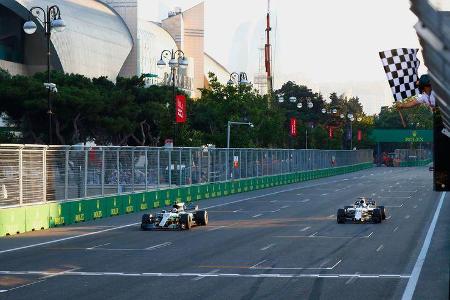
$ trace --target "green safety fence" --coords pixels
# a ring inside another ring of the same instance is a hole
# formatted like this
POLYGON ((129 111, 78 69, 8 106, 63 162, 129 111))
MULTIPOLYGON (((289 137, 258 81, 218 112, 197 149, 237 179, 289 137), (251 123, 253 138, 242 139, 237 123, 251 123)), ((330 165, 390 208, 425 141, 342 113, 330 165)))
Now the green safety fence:
MULTIPOLYGON (((190 202, 219 197, 271 187, 289 184, 362 170, 373 167, 373 163, 364 163, 355 165, 318 170, 297 172, 293 173, 252 178, 206 184, 201 184, 184 187, 172 188, 161 190, 143 192, 62 202, 55 202, 26 206, 0 209, 0 236, 19 234, 24 232, 44 229, 100 219, 139 212, 171 205, 180 202, 190 202)), ((422 166, 428 164, 431 160, 408 162, 407 166, 422 166)))

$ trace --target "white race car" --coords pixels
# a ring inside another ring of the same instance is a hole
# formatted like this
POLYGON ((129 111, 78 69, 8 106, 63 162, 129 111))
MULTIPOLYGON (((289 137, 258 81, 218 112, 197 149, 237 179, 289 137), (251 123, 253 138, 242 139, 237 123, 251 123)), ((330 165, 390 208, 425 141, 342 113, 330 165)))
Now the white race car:
POLYGON ((161 212, 154 215, 150 214, 145 214, 142 216, 141 229, 144 230, 189 230, 192 226, 197 225, 205 226, 208 222, 208 214, 206 210, 198 210, 198 206, 187 208, 184 203, 175 203, 170 211, 162 210, 161 212))
POLYGON ((374 223, 379 223, 386 218, 386 211, 384 206, 376 206, 376 202, 369 198, 363 197, 359 197, 357 201, 351 206, 346 206, 337 210, 337 223, 341 224, 346 222, 348 220, 355 222, 364 222, 371 221, 374 223))

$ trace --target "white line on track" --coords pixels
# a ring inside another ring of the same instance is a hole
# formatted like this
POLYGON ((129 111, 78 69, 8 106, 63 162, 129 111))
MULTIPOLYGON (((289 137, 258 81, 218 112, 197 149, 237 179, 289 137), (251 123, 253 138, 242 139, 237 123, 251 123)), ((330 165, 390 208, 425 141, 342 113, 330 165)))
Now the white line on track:
POLYGON ((408 219, 410 218, 410 215, 407 215, 403 218, 408 219))
POLYGON ((329 194, 328 193, 325 193, 321 194, 321 196, 325 196, 329 194))
POLYGON ((400 204, 402 205, 392 206, 384 206, 387 208, 399 208, 403 207, 404 203, 400 204))
POLYGON ((309 236, 309 237, 313 237, 317 235, 316 234, 319 232, 316 232, 310 235, 309 236))
POLYGON ((209 231, 214 231, 220 229, 228 227, 226 226, 219 226, 206 230, 209 231))
POLYGON ((422 247, 413 269, 413 270, 407 284, 402 297, 402 300, 408 300, 412 299, 421 271, 423 264, 424 264, 431 241, 436 225, 443 203, 445 197, 447 192, 442 192, 439 202, 428 230, 422 247))
POLYGON ((305 227, 299 231, 305 232, 303 231, 305 231, 311 228, 312 227, 309 226, 305 227))
POLYGON ((377 252, 381 251, 384 247, 383 244, 379 246, 376 250, 376 252, 377 252))
POLYGON ((104 244, 98 245, 88 248, 86 248, 86 250, 90 250, 104 246, 110 245, 112 243, 106 243, 104 244))
POLYGON ((277 209, 270 212, 272 212, 273 213, 281 211, 281 209, 277 209))
POLYGON ((289 205, 285 205, 280 208, 283 209, 290 207, 289 206, 289 205))
POLYGON ((414 205, 413 207, 415 210, 418 206, 419 205, 414 205))
MULTIPOLYGON (((351 283, 357 279, 359 277, 355 276, 353 276, 349 278, 345 283, 347 285, 351 283)), ((358 273, 354 274, 356 275, 360 274, 358 273)))
POLYGON ((305 203, 311 200, 309 199, 303 199, 305 200, 301 200, 300 202, 305 203))
POLYGON ((267 259, 266 259, 262 261, 261 261, 254 265, 249 268, 252 269, 253 269, 257 267, 263 263, 267 261, 267 259))
POLYGON ((276 245, 277 244, 271 243, 273 244, 270 244, 266 246, 261 248, 261 249, 259 250, 264 251, 276 245))
MULTIPOLYGON (((231 277, 250 278, 271 278, 275 279, 292 278, 338 278, 342 279, 354 277, 364 279, 407 279, 411 276, 407 274, 361 274, 357 273, 353 274, 322 274, 318 273, 304 274, 266 274, 268 273, 257 274, 221 273, 131 273, 109 272, 76 272, 66 272, 59 275, 60 276, 98 276, 135 277, 203 277, 207 278, 212 277, 223 277, 227 278, 231 277)), ((4 272, 9 272, 6 274, 21 275, 28 275, 32 274, 45 275, 52 275, 52 272, 40 271, 0 271, 0 275, 4 274, 4 272)))
POLYGON ((398 226, 394 228, 393 232, 396 232, 398 230, 398 226))
POLYGON ((157 249, 163 247, 165 247, 173 244, 170 242, 166 242, 164 243, 152 246, 145 248, 145 250, 152 250, 157 249))
POLYGON ((236 210, 233 211, 233 213, 236 213, 243 210, 241 209, 243 208, 236 210))
POLYGON ((7 290, 0 290, 0 293, 3 293, 9 291, 7 290))
MULTIPOLYGON (((88 236, 95 235, 111 231, 125 228, 138 225, 141 223, 137 222, 135 223, 127 224, 109 228, 102 230, 91 232, 73 236, 57 239, 39 243, 3 250, 0 250, 0 254, 12 252, 47 245, 80 238, 88 236)), ((210 206, 203 209, 208 209, 232 204, 265 197, 282 193, 314 187, 319 186, 327 185, 344 181, 349 180, 345 178, 343 179, 330 181, 309 185, 292 188, 287 189, 268 193, 260 195, 245 198, 237 200, 215 205, 210 206)))
MULTIPOLYGON (((220 271, 220 269, 216 269, 214 270, 213 270, 207 273, 207 275, 208 273, 210 277, 211 275, 220 271)), ((197 281, 202 279, 206 277, 209 277, 207 276, 199 276, 194 278, 191 280, 197 281)))
POLYGON ((262 214, 257 214, 253 216, 252 217, 252 218, 256 218, 262 216, 262 214))
POLYGON ((64 238, 39 243, 10 249, 0 251, 0 254, 17 251, 44 245, 52 244, 65 241, 79 238, 98 234, 115 230, 129 227, 137 225, 141 223, 140 222, 129 224, 106 229, 83 234, 64 238))
POLYGON ((387 216, 386 219, 387 220, 391 219, 393 217, 391 216, 387 216))

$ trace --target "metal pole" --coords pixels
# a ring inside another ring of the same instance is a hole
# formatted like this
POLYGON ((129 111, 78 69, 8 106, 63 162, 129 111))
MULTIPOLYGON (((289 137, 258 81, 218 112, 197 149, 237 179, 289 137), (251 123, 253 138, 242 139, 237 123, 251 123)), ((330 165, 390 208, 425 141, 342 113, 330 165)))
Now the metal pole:
POLYGON ((135 190, 135 182, 134 184, 135 178, 135 173, 134 175, 135 171, 134 160, 135 154, 135 150, 133 147, 132 151, 131 160, 131 169, 132 173, 131 175, 132 185, 132 192, 136 191, 135 190))
MULTIPOLYGON (((43 149, 42 158, 43 162, 42 164, 43 168, 42 173, 43 171, 43 201, 46 202, 47 202, 47 193, 46 195, 47 189, 47 170, 46 161, 47 163, 46 156, 46 150, 48 149, 43 149)), ((55 191, 55 195, 56 197, 56 193, 55 191)))
POLYGON ((158 147, 157 152, 157 189, 161 188, 160 187, 160 150, 158 147))
POLYGON ((181 164, 182 158, 182 150, 180 147, 179 152, 179 184, 181 187, 182 183, 182 168, 181 164))
POLYGON ((207 148, 208 161, 207 162, 207 177, 208 183, 211 182, 210 174, 211 174, 210 166, 211 162, 210 156, 211 152, 210 154, 210 150, 211 149, 207 148))
POLYGON ((69 171, 69 151, 67 148, 65 151, 65 175, 64 192, 64 199, 67 200, 68 198, 68 189, 69 177, 68 179, 69 171))
POLYGON ((227 130, 227 149, 231 148, 230 147, 230 137, 231 123, 232 122, 228 121, 227 130))
POLYGON ((351 132, 350 143, 351 145, 350 150, 354 149, 353 148, 353 136, 352 121, 350 121, 350 134, 351 132))
POLYGON ((172 150, 170 149, 169 148, 168 157, 168 173, 169 187, 171 187, 171 169, 172 165, 171 160, 171 154, 172 150))
MULTIPOLYGON (((51 82, 50 67, 50 58, 51 52, 50 54, 51 42, 51 19, 50 21, 51 16, 50 12, 47 7, 47 17, 45 29, 46 30, 47 44, 47 70, 48 80, 47 84, 51 82)), ((49 132, 48 130, 49 138, 49 145, 53 144, 52 133, 52 113, 51 94, 51 90, 49 86, 48 89, 48 108, 49 128, 49 132)))
POLYGON ((308 127, 306 127, 306 136, 305 140, 306 138, 305 145, 305 149, 308 149, 308 127))
POLYGON ((146 147, 145 152, 145 191, 149 190, 148 189, 148 150, 146 147))
POLYGON ((22 205, 23 205, 23 150, 22 147, 19 151, 19 189, 19 204, 22 205))
POLYGON ((120 148, 118 148, 116 152, 116 164, 117 180, 117 193, 120 193, 120 163, 119 154, 120 148))
POLYGON ((102 149, 102 157, 101 174, 101 191, 102 197, 104 194, 104 188, 105 172, 105 151, 103 147, 102 149))
POLYGON ((192 150, 193 149, 189 148, 189 182, 190 180, 189 184, 192 184, 192 150))
POLYGON ((84 197, 87 197, 87 183, 88 167, 88 151, 89 150, 85 149, 85 156, 84 173, 84 197))

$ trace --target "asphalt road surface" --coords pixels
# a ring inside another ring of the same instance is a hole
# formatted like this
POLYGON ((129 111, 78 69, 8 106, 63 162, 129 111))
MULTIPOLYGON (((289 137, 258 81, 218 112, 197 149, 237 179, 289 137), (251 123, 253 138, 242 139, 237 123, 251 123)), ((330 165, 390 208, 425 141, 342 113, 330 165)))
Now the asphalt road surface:
POLYGON ((375 168, 359 172, 203 201, 198 204, 209 211, 210 223, 205 227, 196 227, 188 231, 142 232, 139 228, 141 214, 121 216, 77 225, 30 233, 0 239, 0 299, 300 299, 411 299, 449 299, 449 241, 450 207, 448 195, 432 191, 432 175, 427 168, 375 168), (388 217, 382 224, 336 224, 336 209, 354 202, 357 196, 369 196, 387 208, 388 217))

